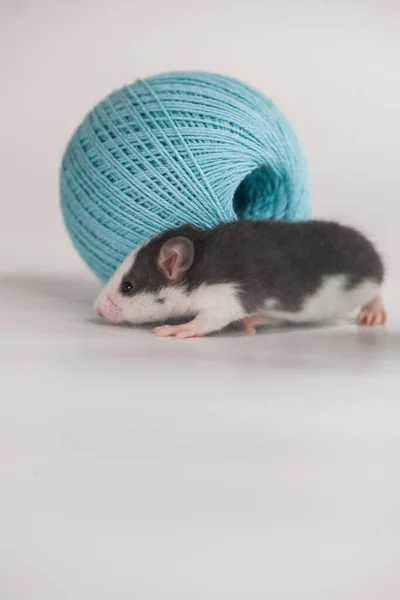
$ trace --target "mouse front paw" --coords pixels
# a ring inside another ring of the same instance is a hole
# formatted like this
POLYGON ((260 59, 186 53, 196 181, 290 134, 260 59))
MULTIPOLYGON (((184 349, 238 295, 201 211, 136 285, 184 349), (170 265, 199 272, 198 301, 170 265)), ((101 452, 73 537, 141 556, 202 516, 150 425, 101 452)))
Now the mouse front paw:
MULTIPOLYGON (((179 325, 166 325, 158 327, 154 330, 155 335, 159 337, 172 337, 176 339, 197 338, 205 336, 222 330, 230 324, 239 320, 237 313, 240 310, 232 311, 227 310, 224 304, 218 305, 212 309, 199 312, 195 318, 189 322, 179 325)), ((244 318, 241 314, 239 318, 244 318)))
POLYGON ((191 324, 193 323, 186 323, 186 324, 171 326, 173 325, 166 325, 158 327, 153 330, 154 334, 158 337, 173 337, 177 339, 183 339, 201 337, 205 335, 197 331, 196 327, 191 324))

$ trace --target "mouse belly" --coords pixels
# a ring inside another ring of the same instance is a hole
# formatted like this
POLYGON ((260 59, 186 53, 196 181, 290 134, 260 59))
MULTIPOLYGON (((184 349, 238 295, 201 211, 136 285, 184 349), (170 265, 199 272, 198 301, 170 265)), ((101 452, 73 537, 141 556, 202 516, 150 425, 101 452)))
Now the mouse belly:
POLYGON ((380 287, 378 283, 372 280, 366 280, 352 287, 348 288, 348 281, 347 276, 339 276, 325 277, 321 286, 312 294, 307 296, 303 301, 299 309, 295 311, 285 310, 285 308, 272 300, 267 300, 264 314, 271 318, 297 323, 307 323, 331 320, 344 316, 366 304, 379 294, 380 287))

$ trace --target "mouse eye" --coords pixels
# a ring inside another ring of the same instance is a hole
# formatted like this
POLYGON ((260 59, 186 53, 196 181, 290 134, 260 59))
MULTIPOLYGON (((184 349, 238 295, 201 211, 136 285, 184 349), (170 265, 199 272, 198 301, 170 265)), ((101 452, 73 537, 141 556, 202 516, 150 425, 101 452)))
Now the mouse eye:
POLYGON ((129 294, 133 289, 133 284, 129 281, 123 281, 121 287, 121 292, 124 294, 129 294))

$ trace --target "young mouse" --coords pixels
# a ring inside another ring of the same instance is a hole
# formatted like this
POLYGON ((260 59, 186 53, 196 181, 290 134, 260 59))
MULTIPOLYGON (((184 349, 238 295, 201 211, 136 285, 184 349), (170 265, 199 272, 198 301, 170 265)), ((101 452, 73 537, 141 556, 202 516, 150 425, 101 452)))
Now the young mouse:
POLYGON ((254 333, 257 325, 267 322, 270 318, 293 322, 319 322, 334 319, 361 307, 357 321, 359 325, 383 325, 386 320, 386 313, 379 293, 385 274, 381 258, 369 240, 356 230, 332 222, 314 221, 290 223, 279 221, 249 221, 243 220, 204 230, 188 225, 164 232, 136 249, 126 258, 105 286, 95 303, 95 309, 98 315, 114 323, 128 322, 135 323, 162 321, 174 318, 193 317, 187 323, 180 325, 164 325, 155 329, 157 336, 178 338, 199 337, 221 330, 232 323, 240 321, 247 333, 254 333))

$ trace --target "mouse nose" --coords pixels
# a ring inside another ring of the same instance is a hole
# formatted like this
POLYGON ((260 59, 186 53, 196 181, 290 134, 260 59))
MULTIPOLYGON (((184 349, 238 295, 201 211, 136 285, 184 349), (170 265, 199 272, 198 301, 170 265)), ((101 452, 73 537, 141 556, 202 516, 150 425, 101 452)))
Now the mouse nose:
POLYGON ((95 311, 98 316, 102 318, 105 318, 105 316, 102 310, 98 307, 96 307, 95 311))
POLYGON ((123 320, 122 316, 122 312, 120 308, 110 296, 107 296, 101 304, 95 307, 95 311, 97 315, 112 323, 120 324, 123 320))

